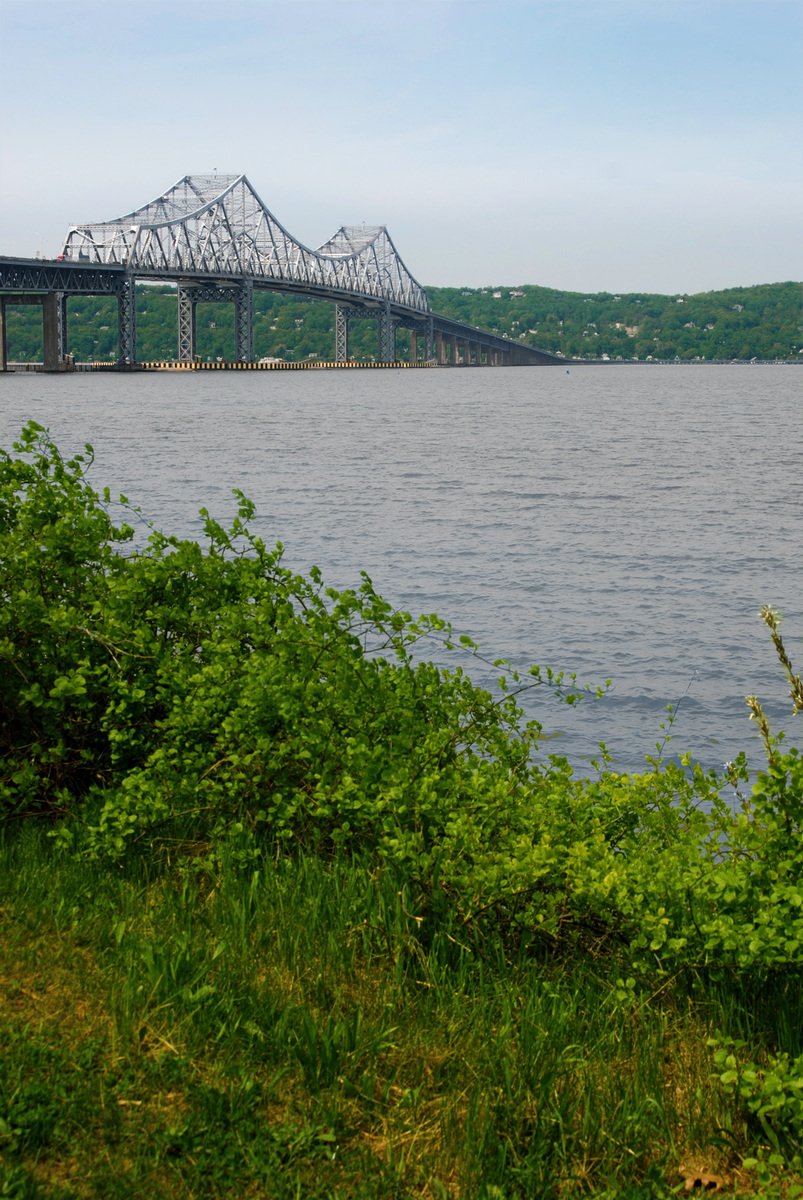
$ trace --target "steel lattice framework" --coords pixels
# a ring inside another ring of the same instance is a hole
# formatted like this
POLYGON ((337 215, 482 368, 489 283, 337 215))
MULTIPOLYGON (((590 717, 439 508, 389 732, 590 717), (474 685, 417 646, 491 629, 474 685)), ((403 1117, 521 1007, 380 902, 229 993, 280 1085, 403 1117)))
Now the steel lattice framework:
POLYGON ((355 302, 366 301, 402 308, 415 313, 429 313, 427 293, 406 268, 384 226, 341 227, 328 241, 314 251, 293 238, 264 205, 245 175, 186 175, 163 195, 143 207, 113 221, 73 226, 66 237, 62 253, 65 261, 122 266, 134 275, 251 280, 257 285, 294 288, 355 302))
POLYGON ((62 369, 67 357, 67 296, 83 294, 108 294, 116 297, 118 310, 118 368, 136 366, 136 282, 138 278, 167 280, 177 285, 178 359, 184 365, 196 360, 196 310, 198 303, 226 301, 234 303, 237 364, 254 362, 253 290, 266 289, 335 301, 335 353, 338 364, 349 363, 349 325, 354 320, 375 320, 378 326, 379 361, 392 365, 396 359, 396 334, 399 326, 409 330, 410 361, 442 366, 558 364, 564 359, 494 332, 477 329, 431 312, 425 290, 408 271, 384 226, 342 226, 329 240, 313 251, 291 236, 266 207, 244 175, 188 175, 154 201, 116 220, 70 227, 60 257, 52 260, 19 259, 0 255, 0 372, 7 368, 5 308, 15 304, 41 304, 43 313, 44 369, 62 369))

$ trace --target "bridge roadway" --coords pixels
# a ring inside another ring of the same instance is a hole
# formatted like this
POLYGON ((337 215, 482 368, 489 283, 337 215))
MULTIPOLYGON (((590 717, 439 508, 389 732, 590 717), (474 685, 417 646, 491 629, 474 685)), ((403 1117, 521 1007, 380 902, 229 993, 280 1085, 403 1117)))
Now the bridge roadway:
POLYGON ((178 361, 187 363, 195 359, 195 312, 198 302, 229 301, 235 304, 237 359, 244 362, 253 362, 253 291, 261 289, 325 300, 336 303, 336 362, 349 362, 349 327, 354 320, 372 319, 378 325, 379 361, 396 362, 396 331, 400 327, 410 330, 410 359, 446 366, 482 365, 487 366, 556 365, 566 361, 560 357, 410 305, 320 283, 209 272, 90 262, 82 255, 78 260, 0 257, 0 370, 8 370, 6 310, 9 305, 40 304, 42 309, 45 372, 63 370, 67 361, 67 300, 72 295, 103 295, 116 297, 118 309, 118 369, 125 370, 137 367, 135 289, 137 280, 171 282, 178 287, 178 361))

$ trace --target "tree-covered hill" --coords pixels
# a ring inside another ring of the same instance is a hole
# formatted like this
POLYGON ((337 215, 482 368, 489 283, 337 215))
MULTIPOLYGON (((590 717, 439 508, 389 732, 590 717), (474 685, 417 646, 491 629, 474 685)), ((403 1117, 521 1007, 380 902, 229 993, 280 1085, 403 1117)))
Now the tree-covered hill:
POLYGON ((786 282, 687 295, 575 293, 535 286, 501 287, 482 289, 427 289, 433 310, 567 357, 620 360, 692 361, 796 359, 803 345, 800 320, 803 313, 803 290, 800 283, 786 282))
MULTIPOLYGON (((784 282, 689 295, 575 293, 531 285, 463 289, 428 287, 430 302, 435 313, 571 358, 619 361, 799 361, 803 356, 801 327, 803 284, 784 282)), ((313 357, 325 361, 334 357, 334 304, 305 300, 260 291, 254 297, 254 354, 297 361, 313 357)), ((78 296, 68 301, 68 348, 78 361, 103 361, 117 357, 117 314, 115 301, 95 296, 78 296)), ((137 287, 137 353, 140 361, 176 359, 177 353, 176 289, 166 284, 137 287)), ((197 308, 197 352, 203 360, 234 358, 234 313, 232 304, 209 304, 197 308)), ((37 307, 8 305, 8 356, 11 361, 34 362, 43 359, 41 315, 37 307)), ((374 322, 353 322, 349 348, 356 360, 370 360, 378 355, 374 322)), ((396 338, 399 357, 407 357, 410 339, 403 329, 396 338)))

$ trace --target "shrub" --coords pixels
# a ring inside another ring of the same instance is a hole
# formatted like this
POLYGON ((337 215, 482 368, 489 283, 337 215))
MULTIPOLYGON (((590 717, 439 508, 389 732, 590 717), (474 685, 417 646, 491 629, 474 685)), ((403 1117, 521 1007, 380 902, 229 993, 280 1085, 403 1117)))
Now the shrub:
MULTIPOLYGON (((454 647, 452 629, 434 614, 414 620, 379 597, 365 574, 356 590, 326 589, 317 569, 304 578, 283 566, 281 543, 271 550, 248 530, 254 507, 238 492, 238 516, 226 530, 203 509, 206 546, 153 532, 144 550, 132 550, 130 526, 112 521, 109 492, 98 495, 86 480, 93 450, 65 462, 40 425, 29 424, 11 453, 0 454, 0 810, 6 822, 32 816, 58 819, 57 841, 86 854, 115 861, 139 849, 152 858, 190 854, 204 865, 221 854, 246 863, 269 850, 367 851, 400 873, 419 897, 422 920, 446 904, 471 936, 494 924, 512 944, 615 954, 630 971, 670 973, 688 967, 763 973, 800 962, 803 945, 803 767, 799 753, 773 738, 757 698, 747 701, 764 738, 768 762, 747 799, 738 791, 748 777, 743 756, 718 776, 685 758, 678 764, 650 758, 645 773, 620 775, 605 761, 596 779, 577 779, 563 758, 538 759, 540 725, 524 720, 515 695, 524 686, 545 686, 572 703, 583 691, 547 669, 520 677, 505 664, 498 696, 477 686, 460 668, 442 669, 422 658, 427 638, 454 647)), ((798 712, 803 691, 783 645, 775 613, 763 610, 798 712)))

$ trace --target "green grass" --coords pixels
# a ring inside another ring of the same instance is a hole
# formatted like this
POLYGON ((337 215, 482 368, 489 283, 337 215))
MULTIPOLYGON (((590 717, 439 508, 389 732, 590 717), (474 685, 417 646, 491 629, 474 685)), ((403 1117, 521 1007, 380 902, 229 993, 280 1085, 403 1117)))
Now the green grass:
MULTIPOLYGON (((469 942, 459 926, 417 913, 405 886, 367 861, 281 858, 253 872, 150 874, 144 862, 113 870, 55 855, 41 831, 27 828, 7 837, 0 855, 0 1197, 16 1200, 151 1197, 375 1198, 664 1197, 684 1187, 684 1175, 708 1173, 726 1190, 756 1195, 771 1194, 739 1163, 752 1144, 736 1103, 719 1088, 706 1038, 717 1028, 794 1047, 800 985, 781 981, 750 996, 731 986, 676 980, 652 996, 609 976, 605 960, 554 961, 511 956, 499 941, 469 942)), ((776 1194, 794 1194, 789 1176, 776 1184, 776 1194)))

